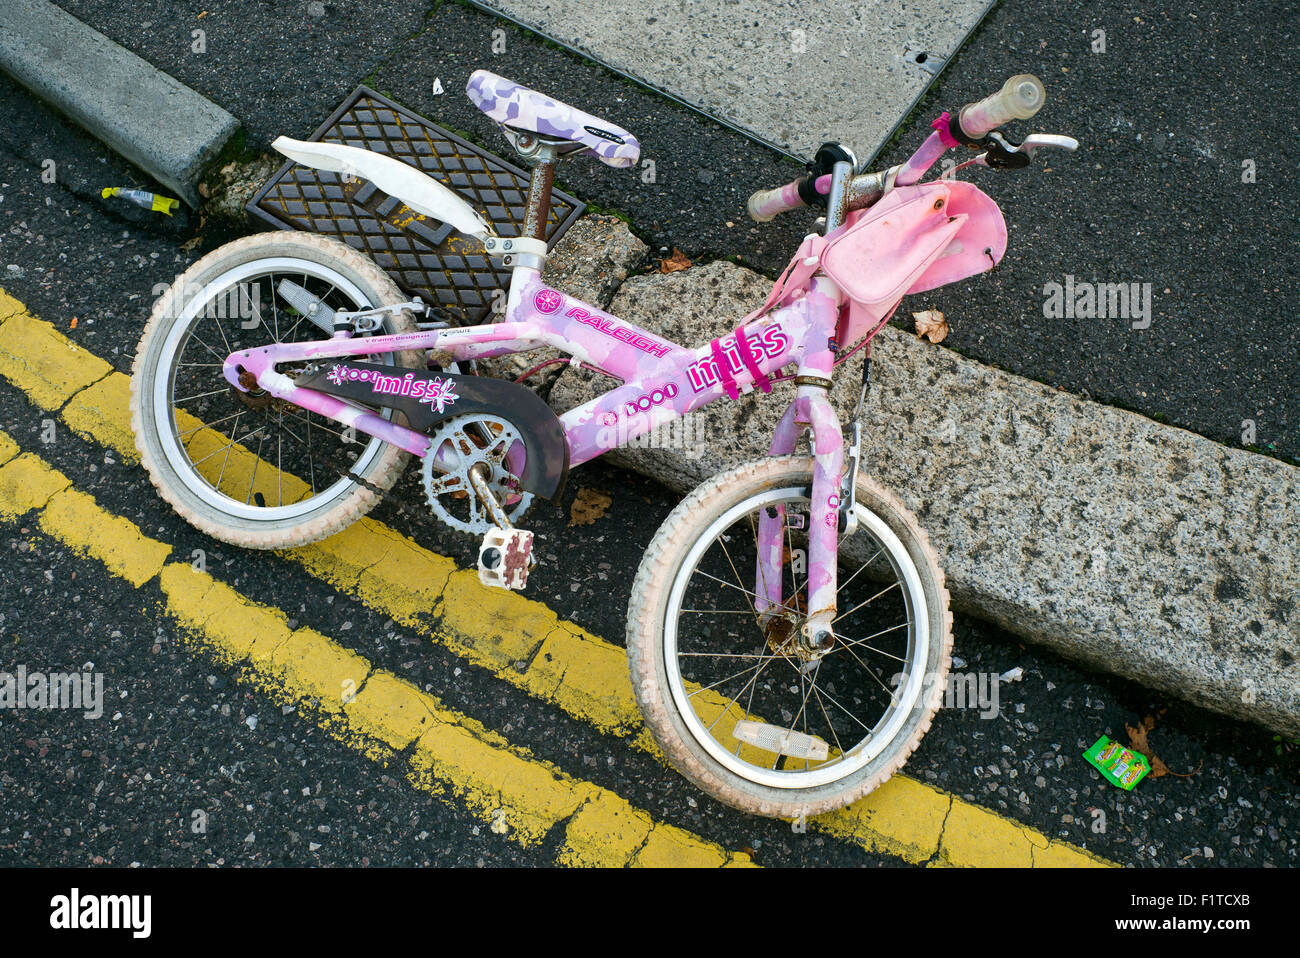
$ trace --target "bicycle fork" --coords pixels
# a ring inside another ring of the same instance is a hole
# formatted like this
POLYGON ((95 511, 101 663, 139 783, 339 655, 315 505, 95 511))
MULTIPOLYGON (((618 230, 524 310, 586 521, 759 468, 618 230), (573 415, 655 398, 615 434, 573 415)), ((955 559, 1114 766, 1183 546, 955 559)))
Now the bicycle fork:
MULTIPOLYGON (((813 475, 807 533, 808 542, 806 615, 798 640, 810 654, 824 653, 833 646, 836 609, 838 541, 841 485, 845 447, 839 419, 828 397, 828 380, 815 383, 799 383, 797 394, 776 429, 770 450, 772 456, 792 454, 804 429, 812 429, 813 475)), ((785 506, 764 509, 759 516, 756 580, 756 609, 761 616, 786 607, 782 590, 787 521, 785 506)), ((803 380, 817 377, 798 377, 803 380)))

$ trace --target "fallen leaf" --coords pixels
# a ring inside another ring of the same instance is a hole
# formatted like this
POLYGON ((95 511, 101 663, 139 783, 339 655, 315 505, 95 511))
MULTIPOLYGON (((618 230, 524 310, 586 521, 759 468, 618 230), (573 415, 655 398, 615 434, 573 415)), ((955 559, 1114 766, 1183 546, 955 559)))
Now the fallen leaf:
POLYGON ((74 316, 71 320, 69 325, 69 329, 76 329, 78 325, 78 318, 74 316))
POLYGON ((678 248, 674 247, 672 255, 666 259, 660 261, 660 272, 664 274, 688 269, 692 264, 690 259, 685 256, 678 248))
POLYGON ((199 245, 201 241, 201 236, 196 236, 180 245, 184 251, 189 252, 199 245))
POLYGON ((1131 748, 1147 757, 1150 765, 1149 777, 1158 778, 1167 775, 1172 775, 1176 777, 1190 777, 1200 771, 1204 761, 1194 770, 1188 773, 1173 773, 1164 762, 1152 752, 1148 739, 1148 733, 1155 727, 1155 717, 1148 715, 1142 719, 1137 727, 1131 726, 1125 723, 1125 727, 1128 734, 1131 748))
POLYGON ((1155 721, 1153 716, 1149 715, 1140 721, 1137 727, 1125 724, 1126 731, 1128 732, 1131 748, 1146 755, 1150 755, 1150 749, 1147 738, 1149 731, 1154 728, 1155 721))
POLYGON ((612 498, 606 493, 600 490, 592 488, 580 488, 572 506, 569 527, 593 524, 596 520, 602 517, 612 502, 612 498))
POLYGON ((943 313, 937 310, 928 310, 912 314, 915 324, 915 331, 918 338, 923 336, 933 343, 938 344, 945 339, 949 332, 949 328, 943 313))
MULTIPOLYGON (((1204 760, 1202 760, 1195 769, 1187 773, 1176 773, 1166 767, 1163 762, 1160 763, 1161 767, 1165 769, 1165 773, 1177 777, 1191 777, 1198 773, 1203 766, 1204 760)), ((1154 765, 1155 759, 1153 759, 1153 772, 1150 774, 1154 775, 1154 765)))

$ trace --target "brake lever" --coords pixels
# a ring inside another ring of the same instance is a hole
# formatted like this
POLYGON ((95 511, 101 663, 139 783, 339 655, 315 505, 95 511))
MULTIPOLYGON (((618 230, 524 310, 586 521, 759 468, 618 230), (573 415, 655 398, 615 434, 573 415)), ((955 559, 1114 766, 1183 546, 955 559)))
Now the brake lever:
POLYGON ((1062 149, 1071 152, 1077 150, 1080 141, 1072 137, 1063 135, 1040 133, 1029 134, 1019 146, 1019 151, 1032 156, 1034 151, 1039 148, 1046 147, 1062 149))
POLYGON ((1047 147, 1062 149, 1072 152, 1078 148, 1079 144, 1077 140, 1069 136, 1039 133, 1029 135, 1023 141, 1018 143, 1010 139, 1000 132, 994 131, 987 135, 983 141, 986 151, 978 156, 971 162, 995 169, 1019 169, 1027 167, 1036 149, 1047 147))

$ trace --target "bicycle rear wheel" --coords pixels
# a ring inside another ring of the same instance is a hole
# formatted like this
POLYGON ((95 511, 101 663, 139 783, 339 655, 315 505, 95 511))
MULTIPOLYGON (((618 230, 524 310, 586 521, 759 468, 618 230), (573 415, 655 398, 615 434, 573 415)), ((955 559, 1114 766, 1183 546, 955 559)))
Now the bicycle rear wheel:
MULTIPOLYGON (((231 351, 276 342, 300 342, 330 337, 282 296, 282 283, 287 280, 334 310, 356 310, 405 302, 400 290, 373 262, 340 242, 306 233, 274 232, 240 239, 221 247, 192 265, 159 300, 141 339, 133 371, 131 409, 137 448, 154 485, 182 517, 214 538, 247 548, 287 548, 324 538, 365 514, 393 484, 409 458, 404 451, 362 433, 351 435, 336 422, 262 393, 237 391, 222 377, 222 361, 231 351)), ((409 351, 366 358, 409 368, 424 369, 423 352, 409 351)), ((384 333, 414 332, 414 321, 406 313, 385 317, 384 333)), ((376 407, 374 411, 392 419, 393 411, 376 407)), ((280 370, 293 376, 293 363, 280 370)))

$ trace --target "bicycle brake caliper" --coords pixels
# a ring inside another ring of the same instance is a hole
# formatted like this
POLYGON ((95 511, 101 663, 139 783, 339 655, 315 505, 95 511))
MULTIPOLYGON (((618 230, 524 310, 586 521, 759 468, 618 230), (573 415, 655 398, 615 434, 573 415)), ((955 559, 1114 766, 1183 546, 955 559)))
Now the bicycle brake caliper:
POLYGON ((851 535, 856 531, 858 522, 856 514, 856 482, 861 456, 860 421, 856 418, 852 424, 851 439, 847 453, 850 464, 845 474, 845 481, 847 488, 841 498, 842 527, 844 535, 851 535))

